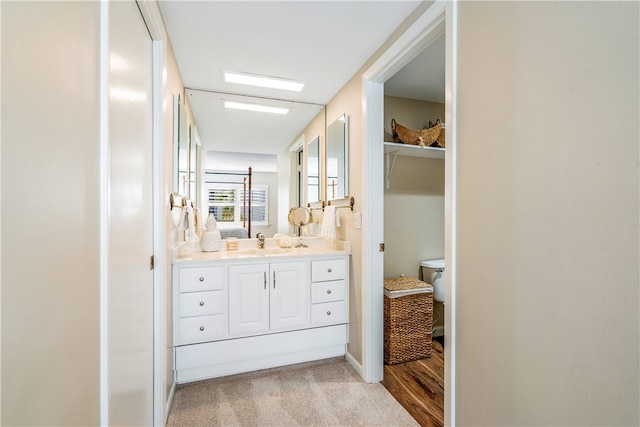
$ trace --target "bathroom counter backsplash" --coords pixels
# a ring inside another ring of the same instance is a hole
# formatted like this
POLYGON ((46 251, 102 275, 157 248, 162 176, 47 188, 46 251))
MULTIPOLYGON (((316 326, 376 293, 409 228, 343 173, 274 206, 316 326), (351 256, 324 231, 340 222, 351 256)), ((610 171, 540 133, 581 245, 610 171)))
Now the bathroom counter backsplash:
POLYGON ((293 237, 293 247, 287 248, 280 248, 277 238, 266 238, 264 248, 258 248, 258 239, 238 239, 232 241, 237 242, 238 249, 227 250, 227 240, 223 240, 220 251, 210 252, 202 252, 199 247, 192 247, 186 241, 172 250, 172 262, 176 264, 214 260, 228 260, 237 259, 285 257, 347 255, 351 253, 351 244, 347 241, 334 240, 328 241, 321 237, 293 237))

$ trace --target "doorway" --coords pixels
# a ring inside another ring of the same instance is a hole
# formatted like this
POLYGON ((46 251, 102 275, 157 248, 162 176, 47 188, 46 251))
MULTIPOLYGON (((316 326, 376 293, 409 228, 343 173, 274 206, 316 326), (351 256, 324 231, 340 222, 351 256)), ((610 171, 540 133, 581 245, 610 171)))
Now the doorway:
POLYGON ((363 232, 363 294, 363 372, 366 382, 377 382, 383 379, 383 297, 384 259, 381 244, 384 240, 384 150, 383 146, 384 132, 380 123, 384 121, 384 83, 442 34, 446 34, 446 56, 445 75, 446 97, 445 122, 452 124, 447 127, 447 146, 445 160, 445 253, 447 276, 447 311, 445 315, 445 328, 447 335, 445 342, 445 424, 454 424, 455 392, 454 374, 455 334, 455 291, 454 259, 455 227, 455 96, 455 38, 456 2, 440 2, 436 1, 415 21, 363 75, 363 106, 364 126, 363 163, 363 191, 366 204, 363 208, 364 220, 368 225, 363 232))

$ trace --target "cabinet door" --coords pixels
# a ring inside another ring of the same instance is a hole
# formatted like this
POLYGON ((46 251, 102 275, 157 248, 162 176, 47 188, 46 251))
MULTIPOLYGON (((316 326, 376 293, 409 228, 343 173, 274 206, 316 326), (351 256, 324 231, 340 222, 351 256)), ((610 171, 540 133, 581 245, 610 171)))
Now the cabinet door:
POLYGON ((271 264, 270 273, 271 288, 270 293, 270 324, 271 330, 282 329, 289 329, 307 326, 310 322, 310 291, 307 262, 294 262, 290 263, 281 263, 271 264))
POLYGON ((254 265, 229 266, 229 335, 240 335, 268 331, 269 327, 269 269, 268 264, 258 264, 254 265))

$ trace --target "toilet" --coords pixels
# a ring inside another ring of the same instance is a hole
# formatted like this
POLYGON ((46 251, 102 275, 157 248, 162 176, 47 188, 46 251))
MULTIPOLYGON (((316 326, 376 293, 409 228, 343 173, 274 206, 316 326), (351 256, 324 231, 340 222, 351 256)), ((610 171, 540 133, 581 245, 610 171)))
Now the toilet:
POLYGON ((429 260, 421 261, 420 266, 420 271, 422 278, 422 280, 432 285, 434 290, 434 300, 445 304, 445 277, 444 273, 445 263, 445 259, 436 259, 434 260, 429 260))

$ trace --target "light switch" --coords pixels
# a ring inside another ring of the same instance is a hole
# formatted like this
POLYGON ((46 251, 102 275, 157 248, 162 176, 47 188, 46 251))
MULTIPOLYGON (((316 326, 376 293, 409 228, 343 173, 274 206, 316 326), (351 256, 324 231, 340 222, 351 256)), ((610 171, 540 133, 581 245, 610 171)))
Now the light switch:
POLYGON ((361 229, 362 227, 362 218, 361 213, 354 213, 354 228, 357 229, 361 229))

